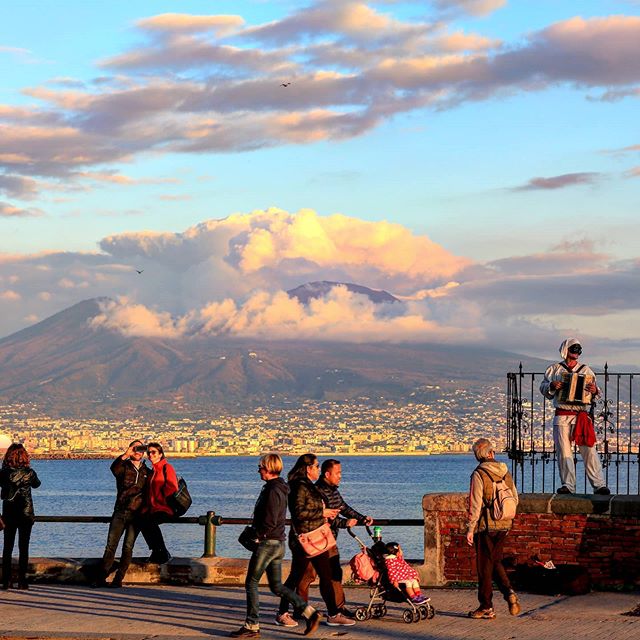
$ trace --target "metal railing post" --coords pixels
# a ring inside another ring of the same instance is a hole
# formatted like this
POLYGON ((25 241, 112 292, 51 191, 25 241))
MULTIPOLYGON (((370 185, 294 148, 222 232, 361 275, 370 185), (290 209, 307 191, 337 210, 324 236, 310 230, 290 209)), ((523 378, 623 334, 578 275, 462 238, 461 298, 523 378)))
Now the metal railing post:
POLYGON ((208 558, 215 557, 216 538, 215 511, 208 511, 206 515, 204 545, 204 553, 202 557, 208 558))

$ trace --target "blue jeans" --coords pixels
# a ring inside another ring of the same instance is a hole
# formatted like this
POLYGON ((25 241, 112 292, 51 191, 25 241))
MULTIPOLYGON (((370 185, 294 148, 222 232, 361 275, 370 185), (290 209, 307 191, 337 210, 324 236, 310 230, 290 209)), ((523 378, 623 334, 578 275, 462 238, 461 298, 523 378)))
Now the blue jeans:
POLYGON ((302 598, 289 588, 284 586, 281 581, 282 567, 282 561, 285 551, 285 541, 273 540, 264 540, 259 543, 257 550, 253 552, 249 564, 245 584, 247 596, 247 607, 246 626, 250 628, 258 626, 259 616, 259 581, 266 570, 270 590, 275 595, 289 600, 293 605, 296 612, 302 612, 308 604, 302 598))

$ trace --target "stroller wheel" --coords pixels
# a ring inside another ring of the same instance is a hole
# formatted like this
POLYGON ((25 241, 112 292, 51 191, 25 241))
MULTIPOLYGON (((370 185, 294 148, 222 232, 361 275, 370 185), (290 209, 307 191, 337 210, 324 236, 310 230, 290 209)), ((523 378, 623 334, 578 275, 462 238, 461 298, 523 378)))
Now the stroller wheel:
POLYGON ((371 610, 371 614, 373 618, 380 618, 381 616, 381 612, 380 605, 375 605, 371 610))
POLYGON ((421 620, 426 620, 428 617, 428 610, 426 606, 423 605, 418 608, 420 615, 421 620))
POLYGON ((387 613, 387 608, 385 604, 382 604, 379 606, 380 610, 380 616, 381 618, 385 616, 387 613))
POLYGON ((362 607, 360 607, 355 610, 355 617, 357 621, 365 621, 367 618, 367 609, 362 607))
POLYGON ((412 612, 413 615, 412 620, 415 624, 416 623, 420 622, 421 618, 420 610, 416 609, 412 612))
POLYGON ((404 609, 402 613, 402 618, 405 623, 409 623, 413 622, 413 611, 410 609, 404 609))
POLYGON ((428 606, 427 604, 428 615, 428 619, 432 619, 435 615, 436 611, 434 607, 433 606, 429 604, 428 606))

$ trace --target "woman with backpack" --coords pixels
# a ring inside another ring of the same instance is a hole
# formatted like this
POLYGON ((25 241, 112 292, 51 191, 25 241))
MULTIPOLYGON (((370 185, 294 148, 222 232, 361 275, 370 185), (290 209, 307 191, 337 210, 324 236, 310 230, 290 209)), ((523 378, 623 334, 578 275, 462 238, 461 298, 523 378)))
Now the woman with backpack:
POLYGON ((11 586, 12 566, 12 557, 16 534, 18 533, 19 556, 18 589, 28 589, 27 576, 30 537, 35 517, 31 489, 39 487, 41 483, 35 471, 30 466, 30 459, 28 453, 23 445, 14 443, 9 446, 5 454, 0 472, 1 497, 3 502, 2 518, 4 523, 4 541, 2 565, 2 588, 6 590, 11 586))
POLYGON ((492 602, 493 592, 492 581, 495 580, 508 605, 509 613, 514 616, 520 614, 520 606, 518 598, 512 588, 502 562, 505 539, 512 525, 518 500, 518 494, 506 464, 495 460, 495 453, 491 442, 485 438, 480 438, 474 444, 472 450, 479 464, 471 475, 469 498, 469 515, 466 538, 469 546, 475 546, 479 607, 467 615, 475 619, 492 619, 496 617, 492 602))

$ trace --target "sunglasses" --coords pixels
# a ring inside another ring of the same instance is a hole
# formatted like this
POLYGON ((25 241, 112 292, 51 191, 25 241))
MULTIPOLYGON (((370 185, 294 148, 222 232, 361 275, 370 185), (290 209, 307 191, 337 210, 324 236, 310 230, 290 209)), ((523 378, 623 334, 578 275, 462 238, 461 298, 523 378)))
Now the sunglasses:
POLYGON ((576 354, 580 355, 582 352, 582 347, 579 345, 572 345, 568 350, 569 353, 576 354))
POLYGON ((263 465, 258 465, 258 468, 257 466, 258 471, 265 470, 266 470, 266 467, 262 466, 263 465))
POLYGON ((147 452, 149 456, 154 455, 159 455, 159 451, 155 450, 148 450, 148 452, 147 452))

